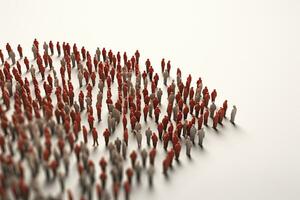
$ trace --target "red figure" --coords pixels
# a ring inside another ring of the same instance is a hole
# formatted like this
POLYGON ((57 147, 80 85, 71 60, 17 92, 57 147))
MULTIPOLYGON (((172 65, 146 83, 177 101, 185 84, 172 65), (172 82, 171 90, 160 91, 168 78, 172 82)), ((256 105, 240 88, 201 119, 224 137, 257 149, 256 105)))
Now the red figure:
POLYGON ((213 120, 213 128, 216 129, 217 129, 217 125, 219 121, 219 113, 217 112, 214 117, 213 120))
POLYGON ((175 145, 174 149, 175 153, 175 159, 178 160, 179 160, 180 153, 181 149, 181 146, 179 142, 175 145))
POLYGON ((151 137, 154 149, 155 148, 156 148, 158 140, 158 138, 154 132, 153 132, 151 137))
POLYGON ((103 134, 105 141, 105 145, 108 146, 110 134, 110 132, 107 127, 103 133, 103 134))
POLYGON ((94 147, 97 143, 97 147, 99 145, 98 140, 98 134, 96 128, 93 128, 92 131, 93 140, 94 140, 93 145, 94 147))
POLYGON ((159 118, 160 110, 158 107, 156 107, 154 113, 155 117, 155 121, 158 125, 159 118))
POLYGON ((211 94, 212 103, 213 101, 214 103, 217 96, 217 93, 215 89, 214 89, 212 93, 211 94))
POLYGON ((135 151, 133 150, 131 154, 130 153, 131 162, 133 169, 135 167, 135 163, 137 158, 137 155, 135 151))
POLYGON ((204 125, 207 126, 208 119, 209 115, 209 111, 207 109, 204 113, 204 125))
POLYGON ((156 154, 156 149, 154 148, 152 148, 149 153, 150 163, 152 165, 154 165, 156 154))
POLYGON ((226 113, 228 106, 227 101, 226 99, 223 103, 224 116, 226 119, 226 113))

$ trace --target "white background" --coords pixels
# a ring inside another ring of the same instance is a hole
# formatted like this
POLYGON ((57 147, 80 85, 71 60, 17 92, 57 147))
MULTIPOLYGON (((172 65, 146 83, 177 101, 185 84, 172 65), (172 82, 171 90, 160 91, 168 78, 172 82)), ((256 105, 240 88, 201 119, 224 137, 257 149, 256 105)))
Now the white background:
POLYGON ((170 59, 173 69, 180 67, 185 75, 191 73, 194 79, 200 76, 210 89, 217 88, 219 101, 228 99, 230 111, 232 104, 236 104, 238 109, 236 120, 239 127, 234 128, 228 124, 220 134, 210 134, 206 139, 206 148, 204 152, 194 154, 194 160, 175 170, 169 181, 159 180, 153 192, 135 191, 132 199, 166 199, 170 196, 174 199, 272 199, 300 199, 300 156, 299 152, 300 136, 299 126, 300 112, 299 100, 300 92, 299 86, 300 42, 300 1, 294 0, 211 0, 161 1, 157 0, 147 1, 136 0, 118 1, 113 0, 101 1, 70 1, 54 0, 46 2, 39 0, 0 0, 0 48, 4 50, 6 42, 10 42, 14 49, 19 42, 29 52, 33 39, 37 37, 41 44, 45 40, 76 42, 80 45, 84 45, 93 52, 97 46, 118 51, 126 50, 129 56, 138 48, 142 59, 150 58, 156 70, 160 70, 160 61, 162 57, 170 59))

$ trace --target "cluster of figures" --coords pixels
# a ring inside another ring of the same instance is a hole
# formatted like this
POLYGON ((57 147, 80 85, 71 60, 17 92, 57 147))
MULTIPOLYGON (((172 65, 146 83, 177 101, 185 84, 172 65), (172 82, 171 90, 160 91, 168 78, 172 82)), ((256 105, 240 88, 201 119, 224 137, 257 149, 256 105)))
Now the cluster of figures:
MULTIPOLYGON (((175 161, 179 162, 182 147, 185 147, 185 155, 191 158, 191 149, 197 145, 202 148, 205 135, 205 127, 212 126, 216 131, 225 121, 227 110, 227 99, 223 102, 222 107, 216 107, 217 90, 209 91, 199 78, 193 87, 191 74, 187 77, 185 83, 182 77, 181 70, 177 68, 175 80, 171 78, 171 63, 162 59, 160 73, 155 71, 149 59, 144 64, 146 70, 141 70, 140 54, 138 49, 130 59, 125 51, 121 57, 120 52, 115 53, 111 50, 97 48, 94 56, 83 47, 79 50, 76 44, 62 43, 44 42, 41 47, 35 38, 32 47, 33 58, 31 62, 27 57, 23 57, 23 48, 18 45, 16 54, 8 42, 6 46, 7 54, 0 50, 0 88, 0 118, 1 122, 0 137, 0 199, 35 199, 39 200, 48 199, 100 199, 117 199, 122 191, 125 199, 129 199, 134 183, 140 184, 143 173, 147 176, 149 187, 153 187, 153 178, 158 165, 162 168, 163 175, 167 176, 175 161), (55 194, 48 192, 43 182, 47 184, 58 183, 60 191, 55 194), (95 159, 91 157, 91 151, 101 148, 108 152, 95 159), (158 154, 163 154, 161 165, 154 163, 158 154), (78 177, 78 185, 73 186, 74 177, 78 177), (105 112, 105 121, 102 120, 102 108, 105 112), (77 170, 77 174, 69 171, 73 169, 77 170), (162 76, 162 85, 158 82, 162 76)), ((230 116, 230 122, 234 124, 237 108, 233 106, 230 116)))

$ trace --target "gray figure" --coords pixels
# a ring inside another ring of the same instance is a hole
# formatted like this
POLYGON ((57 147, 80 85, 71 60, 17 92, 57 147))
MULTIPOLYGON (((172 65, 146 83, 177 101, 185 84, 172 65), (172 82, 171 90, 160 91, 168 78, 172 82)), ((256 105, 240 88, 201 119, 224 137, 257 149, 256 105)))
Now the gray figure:
POLYGON ((54 86, 57 87, 61 84, 59 84, 59 79, 57 78, 55 78, 54 81, 54 86))
POLYGON ((65 170, 65 174, 68 175, 69 171, 70 160, 69 159, 69 152, 68 154, 66 150, 64 150, 63 157, 63 161, 65 170))
POLYGON ((118 136, 115 141, 115 145, 118 152, 119 154, 121 151, 121 145, 122 143, 120 139, 119 138, 118 136))
POLYGON ((177 116, 179 111, 179 107, 177 103, 175 103, 175 106, 173 108, 173 117, 174 121, 177 121, 177 116))
POLYGON ((66 66, 66 62, 64 58, 63 58, 60 60, 61 66, 65 67, 66 66))
POLYGON ((31 65, 30 71, 32 79, 36 78, 35 77, 35 69, 33 65, 31 65))
POLYGON ((139 130, 136 134, 136 137, 139 150, 140 149, 142 144, 142 135, 140 131, 139 130))
POLYGON ((9 93, 9 96, 12 97, 13 93, 12 85, 12 81, 7 81, 6 80, 5 85, 9 93))
POLYGON ((112 133, 114 133, 116 128, 116 120, 113 116, 112 118, 112 133))
POLYGON ((141 151, 142 163, 142 164, 145 169, 146 166, 148 154, 147 150, 145 148, 141 151))
POLYGON ((72 68, 74 68, 76 65, 75 55, 73 52, 71 55, 72 68))
POLYGON ((64 192, 65 188, 65 175, 61 172, 58 173, 58 178, 60 186, 61 192, 64 192))
POLYGON ((97 102, 101 104, 102 104, 103 96, 103 94, 100 90, 97 95, 97 102))
POLYGON ((176 82, 178 86, 182 81, 180 74, 177 74, 176 78, 176 82))
POLYGON ((9 54, 12 61, 12 65, 15 65, 16 61, 16 56, 14 52, 15 51, 10 51, 9 54))
POLYGON ((172 80, 171 87, 173 92, 175 92, 176 88, 175 80, 173 78, 172 80))
POLYGON ((147 77, 143 79, 144 86, 146 89, 148 85, 148 81, 147 77))
POLYGON ((82 71, 82 73, 84 68, 82 63, 80 61, 77 66, 78 71, 82 71))
POLYGON ((161 100, 163 93, 160 87, 157 92, 157 97, 159 101, 159 105, 161 105, 161 100))
POLYGON ((153 166, 151 166, 153 165, 149 166, 148 171, 147 169, 148 179, 149 187, 152 188, 153 184, 153 179, 154 173, 155 171, 153 166))
POLYGON ((101 51, 99 47, 97 47, 96 51, 97 61, 100 61, 101 53, 101 51))
POLYGON ((32 46, 33 57, 34 55, 34 60, 36 60, 37 56, 37 49, 35 45, 32 46))
POLYGON ((193 124, 191 128, 190 129, 190 139, 194 145, 195 141, 194 142, 195 139, 195 135, 196 137, 197 130, 194 124, 193 124))
POLYGON ((233 124, 235 124, 235 118, 237 110, 236 106, 234 105, 232 109, 231 114, 230 122, 233 124))
POLYGON ((80 111, 80 107, 77 101, 75 100, 74 104, 73 105, 74 108, 76 113, 79 113, 80 111))
POLYGON ((122 144, 122 155, 124 160, 126 160, 127 154, 127 146, 125 141, 123 141, 122 144))
POLYGON ((168 103, 172 105, 173 105, 175 98, 175 96, 173 92, 171 92, 168 98, 168 103))
POLYGON ((214 117, 215 109, 216 111, 216 106, 214 102, 211 103, 213 104, 211 104, 209 109, 210 111, 210 117, 213 118, 214 117))
POLYGON ((147 140, 147 145, 150 146, 150 142, 152 134, 152 132, 149 126, 145 132, 145 133, 147 140))
POLYGON ((201 94, 200 93, 196 93, 195 96, 195 102, 198 103, 200 102, 201 98, 201 94))
POLYGON ((167 80, 169 76, 168 72, 166 69, 163 73, 163 82, 166 87, 167 85, 167 80))
POLYGON ((113 133, 112 130, 113 121, 112 118, 111 114, 109 114, 107 120, 108 126, 108 130, 111 132, 109 133, 113 133))
POLYGON ((86 104, 87 109, 89 106, 92 106, 92 98, 88 96, 85 98, 86 104))
POLYGON ((137 179, 137 183, 140 183, 141 177, 142 166, 141 165, 139 161, 137 161, 134 168, 135 174, 137 179))
POLYGON ((49 55, 48 52, 49 47, 47 43, 45 42, 44 41, 43 48, 47 55, 49 55))
POLYGON ((142 127, 140 123, 138 122, 136 122, 134 129, 134 130, 136 133, 141 132, 142 127))
POLYGON ((188 123, 186 119, 183 124, 183 128, 182 129, 183 133, 183 137, 186 137, 187 133, 187 129, 188 123))
POLYGON ((203 147, 203 140, 205 136, 205 133, 204 128, 200 128, 202 129, 198 130, 197 134, 198 136, 198 144, 202 149, 203 147))
POLYGON ((82 71, 78 71, 78 77, 80 89, 83 85, 83 79, 84 77, 82 71))
POLYGON ((118 125, 120 121, 120 119, 121 115, 120 117, 120 111, 118 109, 114 108, 112 114, 115 119, 118 125))
POLYGON ((185 140, 186 148, 186 154, 190 159, 191 155, 191 151, 192 145, 193 147, 192 141, 191 141, 189 136, 187 136, 185 140))

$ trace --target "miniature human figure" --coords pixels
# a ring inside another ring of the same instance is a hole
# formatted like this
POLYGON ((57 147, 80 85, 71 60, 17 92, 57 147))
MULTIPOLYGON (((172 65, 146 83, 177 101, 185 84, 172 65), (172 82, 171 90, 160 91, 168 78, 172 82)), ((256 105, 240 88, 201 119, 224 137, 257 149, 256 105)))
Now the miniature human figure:
POLYGON ((195 142, 195 140, 194 142, 197 130, 194 124, 193 124, 191 128, 190 129, 190 139, 194 145, 195 142))
POLYGON ((65 188, 65 175, 63 173, 59 172, 58 174, 58 178, 60 186, 61 192, 64 192, 65 188))
POLYGON ((35 45, 33 45, 32 47, 33 57, 34 55, 34 60, 36 60, 38 51, 35 45))
POLYGON ((143 167, 145 168, 146 166, 146 162, 147 164, 146 160, 147 162, 148 153, 146 149, 145 148, 141 151, 142 163, 143 167))
POLYGON ((81 70, 78 71, 78 77, 80 89, 83 85, 83 78, 84 78, 83 74, 81 70))
POLYGON ((219 121, 219 112, 216 112, 214 117, 213 120, 213 127, 216 131, 217 129, 217 125, 219 121))
POLYGON ((19 44, 17 48, 20 58, 21 60, 23 57, 23 51, 21 45, 19 44))
POLYGON ((101 51, 99 47, 97 47, 96 51, 97 61, 100 61, 101 53, 101 51))
POLYGON ((105 144, 107 148, 109 142, 110 132, 108 129, 109 128, 106 128, 103 134, 103 135, 105 139, 105 144))
POLYGON ((118 136, 115 140, 115 145, 118 152, 119 153, 121 153, 121 145, 122 143, 120 139, 119 138, 118 136))
POLYGON ((11 50, 9 53, 12 63, 12 65, 15 65, 16 61, 16 56, 14 52, 14 51, 11 50))
POLYGON ((191 140, 190 139, 188 135, 185 140, 186 148, 186 154, 190 159, 191 155, 191 149, 193 145, 191 140))
POLYGON ((201 128, 201 129, 197 131, 198 139, 198 144, 202 149, 203 147, 203 140, 205 136, 205 133, 204 128, 201 128))
POLYGON ((122 144, 122 156, 124 160, 126 160, 127 154, 127 145, 125 141, 123 141, 122 144))
POLYGON ((210 106, 210 110, 209 108, 210 112, 210 117, 213 118, 214 117, 215 109, 216 111, 216 106, 214 102, 215 101, 213 101, 210 106))
POLYGON ((161 105, 161 100, 163 93, 160 87, 157 92, 157 97, 159 101, 159 105, 161 105))
POLYGON ((136 175, 137 181, 137 183, 140 183, 141 179, 141 175, 142 167, 139 161, 137 161, 137 162, 134 169, 136 175))
POLYGON ((147 169, 148 179, 149 187, 152 188, 153 186, 153 179, 154 173, 155 169, 154 171, 154 166, 150 165, 152 166, 149 166, 148 171, 147 169))
POLYGON ((45 52, 47 56, 48 55, 49 55, 48 51, 49 47, 47 43, 45 42, 44 41, 43 48, 45 52))
POLYGON ((139 130, 136 134, 136 137, 139 150, 140 149, 142 144, 142 135, 140 131, 139 130))
POLYGON ((181 145, 180 142, 177 142, 174 148, 175 154, 175 158, 178 162, 179 160, 180 153, 181 149, 181 145))
POLYGON ((232 111, 231 110, 231 115, 230 122, 235 125, 235 118, 237 110, 236 106, 234 104, 232 111))
POLYGON ((166 87, 167 85, 167 79, 169 76, 169 74, 167 70, 166 69, 163 73, 163 82, 166 87))
POLYGON ((125 196, 125 200, 129 200, 130 190, 131 192, 131 185, 129 181, 125 181, 124 186, 125 196))
POLYGON ((5 64, 4 63, 4 56, 2 50, 0 48, 0 55, 1 65, 5 64))
POLYGON ((132 166, 132 168, 134 168, 137 157, 137 155, 135 151, 133 150, 130 155, 131 162, 132 166))
POLYGON ((151 137, 152 141, 153 147, 156 148, 158 140, 158 139, 157 135, 153 132, 151 137))
POLYGON ((149 117, 152 118, 153 108, 153 104, 152 100, 150 101, 148 107, 149 105, 149 117))
POLYGON ((145 133, 147 140, 147 145, 150 146, 150 141, 152 133, 151 129, 150 128, 149 126, 148 128, 145 132, 145 133))
POLYGON ((98 134, 96 128, 92 128, 92 134, 94 142, 93 141, 93 146, 97 145, 98 146, 99 145, 98 140, 98 134))

